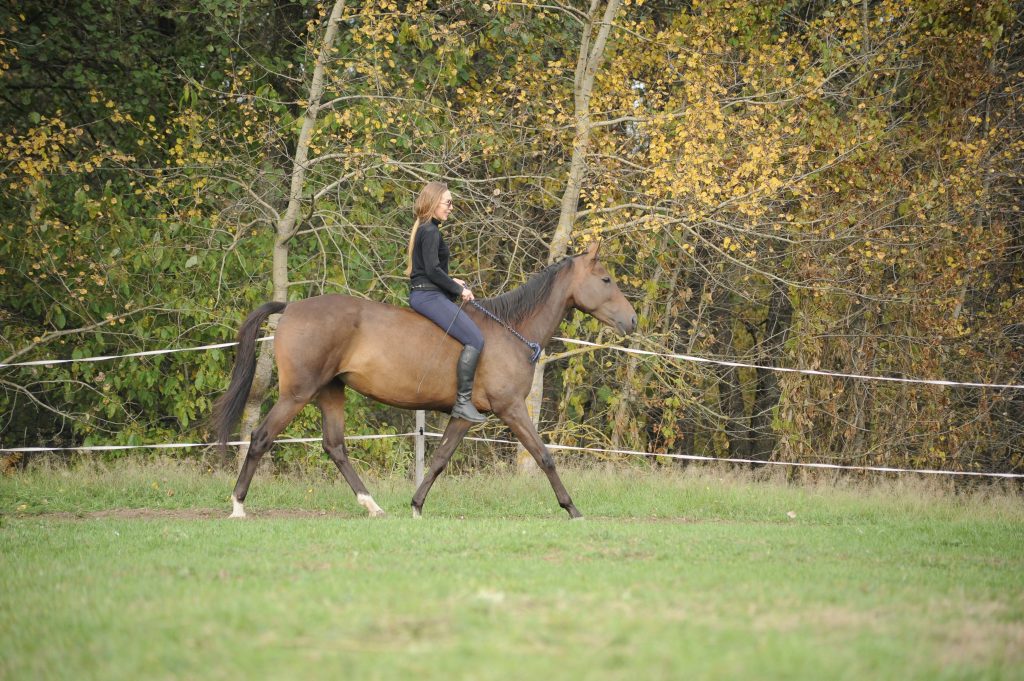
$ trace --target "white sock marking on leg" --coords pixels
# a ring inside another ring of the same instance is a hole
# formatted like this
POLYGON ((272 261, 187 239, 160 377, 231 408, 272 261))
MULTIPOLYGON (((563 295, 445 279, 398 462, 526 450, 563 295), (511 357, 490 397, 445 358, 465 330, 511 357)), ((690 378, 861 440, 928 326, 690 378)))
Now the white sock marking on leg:
POLYGON ((231 500, 233 509, 230 518, 243 518, 247 517, 245 512, 243 503, 237 500, 237 498, 232 494, 231 500))
POLYGON ((359 504, 366 508, 371 517, 380 517, 385 515, 384 511, 380 508, 369 494, 357 494, 357 500, 359 504))

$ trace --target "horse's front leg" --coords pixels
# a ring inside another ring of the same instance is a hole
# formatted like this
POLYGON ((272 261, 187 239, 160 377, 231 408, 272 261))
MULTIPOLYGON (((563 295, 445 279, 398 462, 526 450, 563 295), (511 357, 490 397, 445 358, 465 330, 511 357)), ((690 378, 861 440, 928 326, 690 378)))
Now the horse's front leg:
POLYGON ((525 403, 516 403, 513 407, 502 413, 497 414, 510 428, 514 434, 534 458, 547 477, 556 495, 559 505, 568 512, 571 518, 578 519, 583 517, 573 503, 556 470, 555 463, 528 414, 525 403))
POLYGON ((411 502, 413 518, 420 518, 422 514, 422 508, 426 497, 433 483, 445 468, 459 443, 463 440, 469 428, 472 424, 468 421, 460 418, 450 418, 448 423, 422 482, 416 491, 411 502))

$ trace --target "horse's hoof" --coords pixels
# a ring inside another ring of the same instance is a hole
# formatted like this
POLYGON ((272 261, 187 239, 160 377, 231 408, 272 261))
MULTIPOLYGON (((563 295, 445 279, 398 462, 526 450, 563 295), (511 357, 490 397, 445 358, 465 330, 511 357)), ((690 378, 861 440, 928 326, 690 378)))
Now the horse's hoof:
POLYGON ((357 494, 357 502, 366 509, 370 517, 385 517, 385 512, 380 508, 369 494, 357 494))
POLYGON ((412 515, 413 519, 421 519, 422 517, 422 512, 421 510, 414 507, 412 509, 412 515))
POLYGON ((586 516, 580 515, 570 518, 571 521, 584 521, 586 516))
POLYGON ((572 520, 578 520, 583 518, 583 514, 575 507, 575 505, 570 502, 561 506, 568 514, 572 520))
POLYGON ((247 517, 242 502, 240 502, 233 496, 231 497, 232 505, 232 512, 229 517, 229 519, 237 519, 241 518, 243 519, 247 517))

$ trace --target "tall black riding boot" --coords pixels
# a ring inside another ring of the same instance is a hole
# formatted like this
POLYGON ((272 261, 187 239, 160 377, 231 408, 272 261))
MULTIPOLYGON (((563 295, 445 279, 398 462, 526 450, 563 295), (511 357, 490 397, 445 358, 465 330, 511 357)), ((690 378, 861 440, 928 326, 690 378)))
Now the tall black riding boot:
POLYGON ((465 345, 459 357, 456 371, 457 383, 456 401, 451 412, 451 416, 477 423, 484 422, 487 418, 478 412, 472 402, 472 396, 474 377, 480 354, 480 350, 470 345, 465 345))

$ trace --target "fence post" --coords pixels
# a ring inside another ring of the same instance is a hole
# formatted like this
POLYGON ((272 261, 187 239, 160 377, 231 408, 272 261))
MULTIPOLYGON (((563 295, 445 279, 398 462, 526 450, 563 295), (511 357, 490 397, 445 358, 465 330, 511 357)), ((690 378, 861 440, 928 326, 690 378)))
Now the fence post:
POLYGON ((424 476, 425 436, 425 411, 418 409, 415 413, 416 418, 415 445, 415 483, 417 487, 422 483, 424 476))

